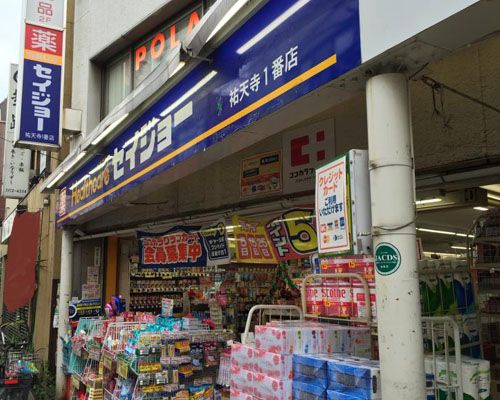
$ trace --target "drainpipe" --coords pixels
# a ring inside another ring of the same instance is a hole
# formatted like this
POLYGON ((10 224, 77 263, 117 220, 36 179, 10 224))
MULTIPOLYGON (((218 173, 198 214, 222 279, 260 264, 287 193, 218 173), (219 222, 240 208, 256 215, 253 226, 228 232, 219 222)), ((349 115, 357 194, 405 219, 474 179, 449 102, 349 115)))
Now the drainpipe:
POLYGON ((61 264, 58 308, 59 314, 58 335, 56 361, 56 399, 64 399, 65 389, 65 382, 66 380, 63 367, 63 339, 67 334, 69 327, 69 313, 68 308, 71 297, 72 268, 73 258, 73 231, 69 229, 64 229, 62 233, 61 256, 61 264))
POLYGON ((378 334, 381 374, 381 387, 384 400, 420 400, 426 398, 419 284, 417 269, 415 214, 415 186, 410 106, 407 79, 403 74, 389 73, 372 77, 367 83, 367 110, 373 241, 375 252, 378 334))

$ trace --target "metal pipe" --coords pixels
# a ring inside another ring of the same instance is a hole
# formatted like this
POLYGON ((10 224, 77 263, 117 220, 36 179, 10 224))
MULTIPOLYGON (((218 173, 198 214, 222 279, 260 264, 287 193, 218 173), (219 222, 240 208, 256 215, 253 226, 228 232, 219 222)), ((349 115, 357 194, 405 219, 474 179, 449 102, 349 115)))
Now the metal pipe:
POLYGON ((392 73, 375 76, 367 81, 367 111, 373 242, 375 253, 378 332, 381 370, 381 386, 384 400, 420 400, 426 397, 419 285, 417 270, 415 214, 415 189, 410 105, 407 80, 403 74, 392 73))
POLYGON ((62 233, 61 256, 61 265, 59 291, 58 304, 58 310, 59 318, 57 340, 56 367, 56 399, 64 399, 65 391, 65 378, 63 360, 63 340, 67 335, 69 324, 69 302, 71 298, 72 269, 73 247, 73 231, 69 229, 64 229, 62 233))

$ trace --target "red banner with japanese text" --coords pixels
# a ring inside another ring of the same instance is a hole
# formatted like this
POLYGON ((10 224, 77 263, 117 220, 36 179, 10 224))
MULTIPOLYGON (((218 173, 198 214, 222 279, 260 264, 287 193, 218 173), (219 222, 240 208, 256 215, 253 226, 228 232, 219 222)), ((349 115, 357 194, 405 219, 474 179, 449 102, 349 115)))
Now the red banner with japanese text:
POLYGON ((314 211, 313 207, 303 207, 290 209, 282 212, 272 218, 262 219, 245 218, 238 216, 233 216, 234 236, 236 243, 236 258, 238 262, 247 263, 271 263, 306 257, 317 251, 317 239, 315 226, 314 211))

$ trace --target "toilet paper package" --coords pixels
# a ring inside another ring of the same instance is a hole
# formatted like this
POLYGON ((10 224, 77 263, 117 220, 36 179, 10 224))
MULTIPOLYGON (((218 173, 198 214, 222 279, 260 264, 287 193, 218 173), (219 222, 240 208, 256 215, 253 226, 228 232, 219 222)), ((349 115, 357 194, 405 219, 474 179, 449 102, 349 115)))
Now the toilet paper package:
MULTIPOLYGON (((438 357, 436 360, 436 374, 435 374, 437 382, 439 399, 443 400, 453 398, 448 395, 449 391, 446 387, 456 387, 458 382, 456 361, 453 357, 449 357, 448 361, 443 357, 438 357)), ((462 360, 461 373, 462 371, 462 386, 464 395, 464 399, 471 400, 479 400, 479 389, 478 366, 477 364, 466 360, 462 360)))
POLYGON ((282 380, 287 379, 291 379, 293 375, 293 356, 291 355, 278 354, 256 349, 253 352, 253 363, 252 370, 258 373, 262 373, 272 378, 282 380))
POLYGON ((264 374, 258 373, 253 373, 253 377, 252 379, 254 388, 253 395, 261 399, 270 400, 292 400, 292 380, 280 380, 274 379, 264 374))
POLYGON ((294 381, 314 385, 323 389, 327 389, 327 362, 325 358, 307 355, 293 355, 293 377, 294 381))
POLYGON ((253 372, 235 366, 231 366, 231 377, 230 386, 231 388, 242 392, 246 394, 253 395, 254 393, 253 372))
POLYGON ((366 359, 359 359, 353 358, 351 359, 345 359, 331 360, 327 362, 328 385, 328 389, 348 395, 364 399, 381 399, 380 376, 379 362, 366 359))
POLYGON ((240 343, 233 343, 231 347, 231 365, 237 367, 247 370, 252 371, 254 363, 254 348, 244 345, 240 343))
POLYGON ((289 354, 349 353, 362 357, 371 357, 371 339, 369 329, 362 327, 352 327, 330 324, 325 324, 310 322, 295 322, 285 323, 274 323, 263 326, 256 326, 255 330, 256 334, 256 348, 274 353, 289 354))
POLYGON ((491 395, 490 391, 491 385, 491 380, 490 361, 482 359, 478 359, 464 356, 462 358, 463 363, 474 364, 477 368, 478 389, 478 393, 479 399, 484 400, 491 399, 491 395))
POLYGON ((326 400, 326 389, 312 384, 297 381, 293 381, 293 400, 326 400))
POLYGON ((297 328, 278 326, 274 326, 268 325, 264 326, 260 325, 261 326, 255 326, 255 344, 257 349, 279 354, 292 354, 296 351, 299 352, 299 339, 297 336, 297 328))
POLYGON ((230 400, 252 400, 254 399, 252 395, 247 394, 239 390, 232 387, 230 389, 230 400))
POLYGON ((347 393, 345 393, 341 391, 327 390, 327 400, 362 400, 366 399, 364 397, 360 397, 347 393))

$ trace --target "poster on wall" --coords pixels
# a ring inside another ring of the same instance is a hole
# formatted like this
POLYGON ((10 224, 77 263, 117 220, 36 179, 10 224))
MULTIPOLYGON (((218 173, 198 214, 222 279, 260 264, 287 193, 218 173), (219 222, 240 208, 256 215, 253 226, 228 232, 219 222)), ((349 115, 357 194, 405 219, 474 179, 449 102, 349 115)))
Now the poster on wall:
POLYGON ((309 126, 300 128, 284 133, 282 138, 283 152, 283 193, 296 193, 309 190, 313 190, 315 186, 315 169, 328 160, 335 157, 334 119, 330 118, 313 124, 309 126))
POLYGON ((288 209, 271 218, 263 219, 257 219, 243 218, 237 215, 233 217, 234 237, 236 244, 236 258, 238 262, 249 263, 271 263, 307 257, 317 252, 317 240, 314 216, 314 209, 310 207, 288 209))
POLYGON ((219 221, 212 225, 204 227, 196 226, 178 226, 161 233, 152 233, 138 232, 139 260, 139 268, 156 268, 169 267, 173 268, 182 267, 200 267, 226 264, 230 262, 230 255, 227 237, 226 227, 223 221, 219 221))
POLYGON ((320 254, 329 253, 349 253, 352 249, 351 230, 349 188, 348 184, 349 180, 348 155, 344 154, 326 165, 316 170, 316 216, 318 239, 318 251, 320 254))
POLYGON ((241 198, 250 198, 256 196, 282 192, 282 159, 281 150, 259 154, 243 159, 241 163, 240 188, 241 198))
POLYGON ((88 283, 86 284, 82 284, 82 299, 96 299, 101 297, 101 286, 97 283, 88 283))

